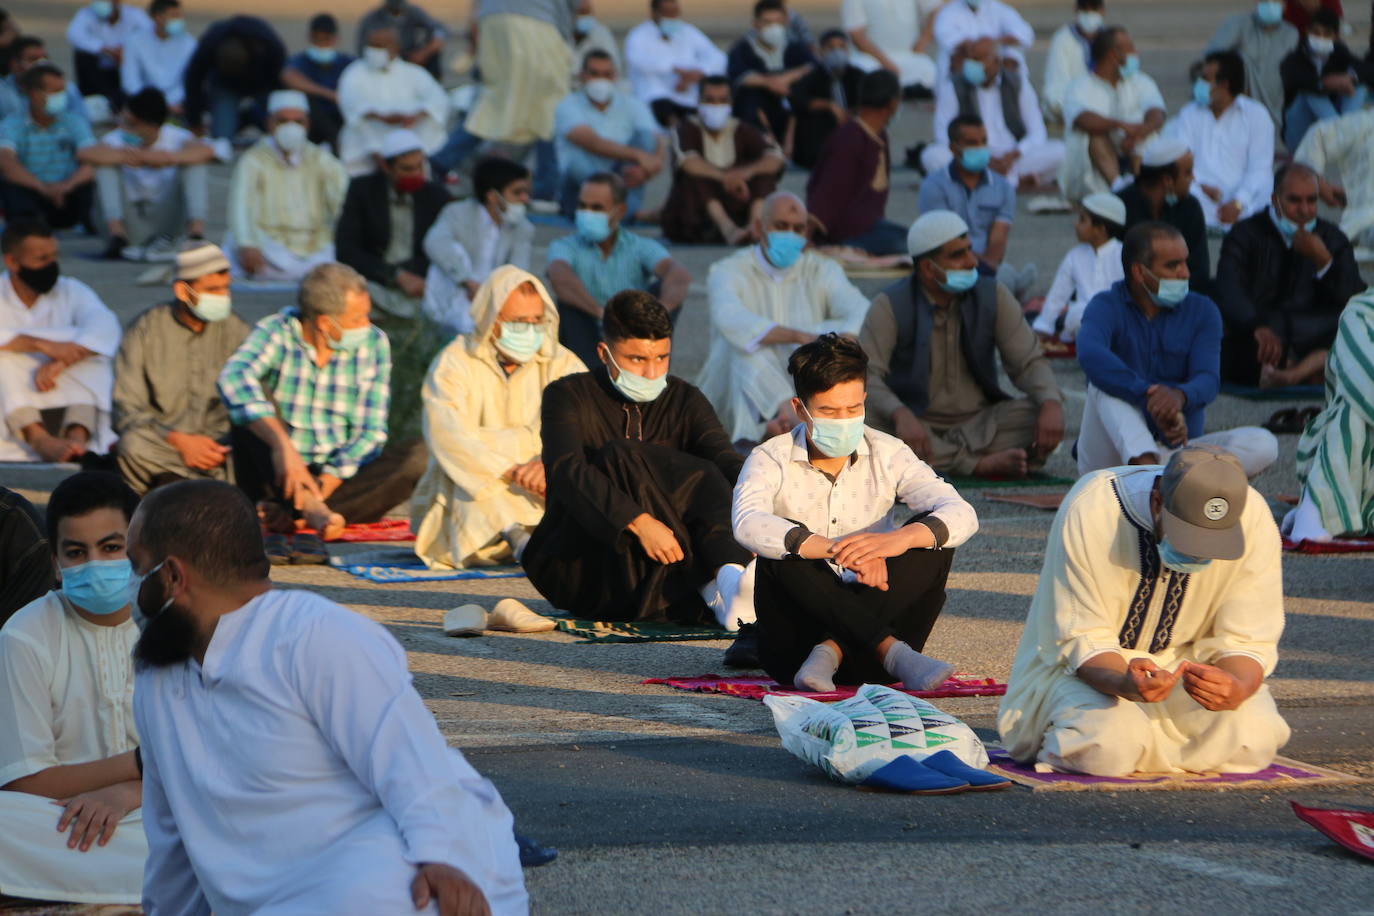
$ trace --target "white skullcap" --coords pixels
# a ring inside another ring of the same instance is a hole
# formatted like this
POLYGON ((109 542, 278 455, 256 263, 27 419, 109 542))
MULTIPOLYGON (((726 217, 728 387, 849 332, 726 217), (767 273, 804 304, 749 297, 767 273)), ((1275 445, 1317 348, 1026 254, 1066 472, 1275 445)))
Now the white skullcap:
POLYGON ((1082 206, 1090 212, 1119 226, 1126 226, 1126 211, 1124 203, 1117 195, 1109 192, 1099 192, 1088 196, 1082 200, 1082 206))
POLYGON ((268 102, 268 114, 274 114, 283 109, 296 109, 308 112, 309 108, 308 100, 304 93, 296 90, 277 90, 270 94, 268 102))
POLYGON ((380 151, 380 155, 385 159, 392 159, 398 156, 411 152, 423 150, 423 144, 419 137, 412 131, 408 129, 396 129, 388 133, 383 139, 380 151))
POLYGON ((913 258, 918 258, 939 248, 948 242, 968 233, 968 226, 960 216, 948 210, 932 210, 921 215, 913 224, 908 233, 908 249, 913 258))
POLYGON ((1172 137, 1157 137, 1145 145, 1141 151, 1141 161, 1143 166, 1152 168, 1166 166, 1176 162, 1190 151, 1188 145, 1182 140, 1172 137))

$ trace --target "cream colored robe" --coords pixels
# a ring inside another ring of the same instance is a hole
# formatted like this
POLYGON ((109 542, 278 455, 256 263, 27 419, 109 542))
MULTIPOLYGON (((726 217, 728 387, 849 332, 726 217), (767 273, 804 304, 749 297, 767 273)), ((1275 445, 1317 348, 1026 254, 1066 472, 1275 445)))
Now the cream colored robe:
MULTIPOLYGON (((1143 516, 1127 496, 1130 476, 1159 474, 1159 467, 1109 469, 1084 476, 1065 499, 1050 532, 1042 571, 998 716, 999 732, 1008 751, 1016 760, 1098 775, 1120 776, 1136 772, 1254 772, 1267 766, 1290 735, 1266 685, 1234 711, 1213 712, 1203 709, 1178 685, 1163 703, 1139 703, 1104 695, 1075 676, 1079 665, 1101 652, 1116 651, 1126 658, 1147 657, 1171 671, 1184 659, 1211 665, 1224 656, 1242 655, 1256 660, 1268 676, 1274 668, 1283 621, 1280 537, 1263 497, 1250 489, 1242 517, 1246 543, 1245 556, 1235 561, 1215 561, 1198 574, 1182 576, 1161 568, 1148 507, 1143 516)), ((1146 486, 1153 477, 1136 479, 1146 486)))
POLYGON ((544 513, 544 500, 502 479, 504 472, 541 454, 541 406, 543 389, 554 380, 587 370, 580 359, 557 342, 559 321, 555 305, 538 279, 521 269, 508 265, 496 269, 478 290, 471 310, 475 332, 457 337, 434 359, 423 386, 424 433, 430 456, 429 466, 411 497, 411 525, 416 534, 416 552, 430 568, 454 568, 510 562, 512 553, 500 533, 512 525, 536 526, 544 513), (499 363, 493 340, 496 319, 509 294, 524 282, 532 282, 543 300, 547 322, 545 342, 539 353, 508 376, 499 363))
POLYGON ((297 258, 306 260, 327 250, 332 256, 334 233, 349 180, 343 165, 327 148, 307 143, 293 158, 295 164, 287 163, 272 137, 260 140, 244 153, 235 164, 227 202, 228 248, 254 247, 264 251, 278 245, 297 258))

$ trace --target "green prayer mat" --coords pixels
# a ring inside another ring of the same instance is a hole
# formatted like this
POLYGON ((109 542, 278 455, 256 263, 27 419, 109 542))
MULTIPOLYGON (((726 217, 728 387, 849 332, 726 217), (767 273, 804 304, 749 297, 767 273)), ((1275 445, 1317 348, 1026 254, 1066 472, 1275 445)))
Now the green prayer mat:
POLYGON ((945 475, 945 480, 959 490, 967 489, 1049 487, 1070 487, 1077 482, 1076 478, 1050 476, 1040 472, 1033 472, 1024 478, 1014 479, 1004 478, 998 479, 953 475, 945 475))
POLYGON ((1221 393, 1248 400, 1259 401, 1283 401, 1290 400, 1325 401, 1325 385, 1305 385, 1271 388, 1264 388, 1223 383, 1220 388, 1221 393))
POLYGON ((702 640, 726 640, 734 637, 717 626, 708 624, 682 625, 665 622, 625 622, 597 621, 573 618, 557 619, 558 630, 580 638, 582 643, 645 642, 702 640))

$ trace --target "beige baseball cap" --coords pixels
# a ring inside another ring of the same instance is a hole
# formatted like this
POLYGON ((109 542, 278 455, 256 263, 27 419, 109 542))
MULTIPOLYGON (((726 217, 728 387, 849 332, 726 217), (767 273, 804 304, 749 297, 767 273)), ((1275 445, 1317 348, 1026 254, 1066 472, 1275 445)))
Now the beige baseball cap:
POLYGON ((1241 519, 1249 490, 1247 478, 1238 458, 1223 449, 1208 444, 1184 447, 1173 455, 1161 475, 1160 484, 1163 507, 1161 523, 1163 535, 1177 551, 1202 559, 1236 560, 1244 554, 1245 545, 1241 519))

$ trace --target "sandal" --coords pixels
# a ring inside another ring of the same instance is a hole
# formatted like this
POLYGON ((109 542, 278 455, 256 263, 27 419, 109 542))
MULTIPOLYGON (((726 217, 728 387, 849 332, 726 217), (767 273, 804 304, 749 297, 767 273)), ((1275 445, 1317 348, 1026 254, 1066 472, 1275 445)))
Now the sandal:
POLYGON ((289 565, 292 561, 292 553, 288 539, 285 535, 277 533, 265 533, 263 539, 264 551, 272 566, 289 565))
POLYGON ((1301 432, 1305 424, 1301 417, 1302 411, 1298 408, 1285 408, 1277 411, 1262 425, 1265 429, 1276 435, 1297 434, 1301 432))
POLYGON ((297 534, 291 540, 290 556, 293 563, 299 565, 322 565, 329 563, 329 555, 324 543, 316 534, 297 534))

